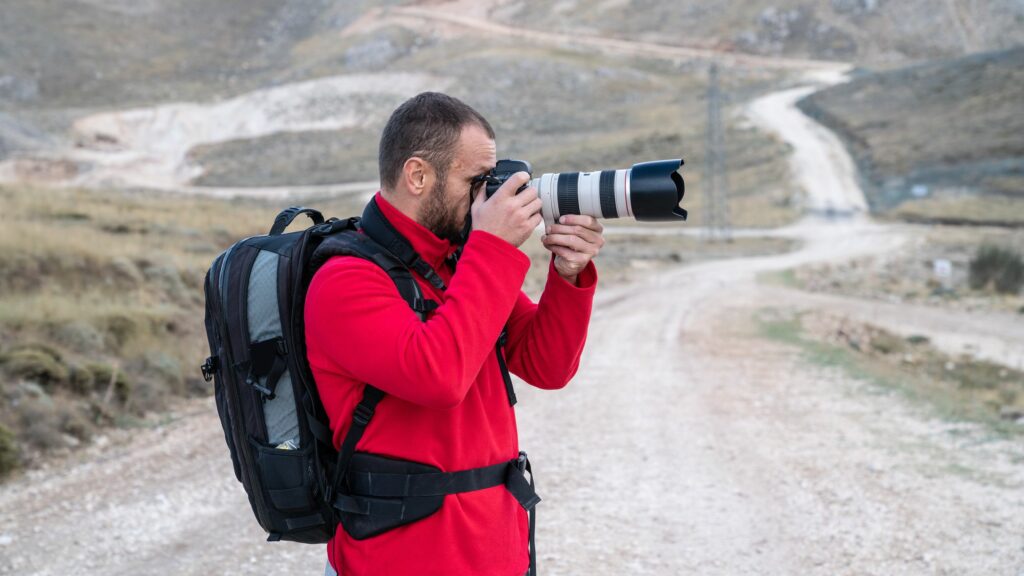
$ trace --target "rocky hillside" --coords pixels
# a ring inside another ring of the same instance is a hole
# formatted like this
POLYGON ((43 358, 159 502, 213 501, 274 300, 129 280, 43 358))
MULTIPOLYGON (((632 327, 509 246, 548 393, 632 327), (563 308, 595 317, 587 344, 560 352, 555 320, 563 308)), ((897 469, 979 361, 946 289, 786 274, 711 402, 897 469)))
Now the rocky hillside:
POLYGON ((970 0, 778 0, 674 2, 659 0, 606 0, 595 3, 572 0, 515 0, 501 3, 493 12, 495 18, 509 22, 524 21, 531 27, 561 32, 585 31, 621 38, 643 39, 681 45, 708 45, 754 53, 844 60, 873 65, 891 65, 901 62, 962 55, 967 53, 1011 47, 1024 40, 1024 6, 1015 0, 993 0, 981 2, 970 0))
POLYGON ((688 46, 707 46, 752 53, 846 60, 873 65, 888 65, 1009 47, 1024 41, 1024 5, 1012 0, 990 0, 981 8, 966 0, 925 1, 855 0, 755 0, 750 2, 712 1, 610 0, 588 4, 573 0, 490 0, 483 2, 364 0, 336 3, 325 0, 222 0, 214 3, 197 0, 6 0, 0 19, 0 153, 45 143, 47 133, 64 131, 70 118, 87 110, 131 107, 169 101, 215 100, 266 86, 367 69, 386 70, 405 55, 428 45, 446 45, 445 51, 432 56, 443 59, 460 51, 461 40, 442 33, 410 34, 407 29, 376 30, 371 42, 353 42, 350 26, 373 8, 421 4, 539 30, 649 41, 688 46))
POLYGON ((109 107, 124 107, 164 101, 216 98, 287 80, 294 67, 291 50, 304 39, 328 29, 342 29, 371 5, 380 6, 392 3, 385 0, 354 0, 339 6, 326 0, 228 0, 209 2, 197 0, 5 0, 0 23, 0 110, 109 107))
MULTIPOLYGON (((431 75, 417 86, 446 90, 480 108, 499 128, 503 155, 530 157, 538 170, 598 169, 652 157, 685 156, 693 182, 699 181, 703 151, 705 67, 693 63, 674 65, 642 58, 612 58, 569 45, 556 47, 469 30, 464 26, 389 17, 388 7, 421 5, 439 13, 463 15, 571 37, 578 34, 772 55, 783 55, 887 65, 999 47, 1024 40, 1024 7, 1009 0, 992 0, 984 10, 968 10, 964 0, 894 2, 875 0, 657 2, 653 0, 610 0, 586 4, 570 0, 407 1, 363 0, 341 4, 320 0, 227 0, 211 3, 192 0, 8 0, 0 17, 0 158, 29 154, 45 158, 19 170, 30 178, 71 177, 92 171, 94 159, 57 153, 61 160, 53 163, 53 149, 131 149, 123 134, 83 133, 75 124, 91 114, 152 107, 164 103, 196 103, 202 106, 237 98, 246 107, 269 87, 284 88, 354 74, 409 73, 431 75)), ((283 125, 252 133, 203 126, 252 125, 244 118, 175 119, 181 110, 154 112, 151 120, 111 121, 120 130, 132 125, 151 134, 139 165, 169 162, 175 185, 260 187, 366 181, 375 178, 376 136, 387 114, 410 90, 393 89, 387 92, 313 93, 295 114, 310 118, 356 108, 358 119, 329 126, 283 125), (176 161, 151 136, 163 133, 181 138, 176 161), (181 133, 191 128, 206 137, 181 133)), ((763 181, 777 180, 781 169, 766 164, 757 150, 774 151, 774 143, 735 124, 730 130, 732 181, 740 198, 756 194, 763 181)), ((772 73, 747 72, 722 78, 732 102, 739 102, 778 81, 772 73)), ((103 187, 122 180, 139 187, 164 175, 146 174, 140 178, 100 177, 78 184, 103 187)), ((293 113, 270 103, 263 110, 245 109, 243 115, 293 113)), ((778 223, 774 216, 746 224, 778 223)))
POLYGON ((1024 47, 861 76, 849 83, 813 94, 801 103, 803 108, 842 135, 855 157, 868 188, 870 202, 876 211, 892 211, 907 218, 956 223, 984 223, 1024 225, 1024 117, 1020 112, 1024 96, 1024 47))
MULTIPOLYGON (((702 170, 707 62, 667 62, 628 55, 600 54, 569 44, 528 42, 424 19, 391 18, 388 2, 332 4, 315 0, 252 4, 227 1, 210 8, 185 0, 140 3, 93 0, 72 11, 59 9, 63 4, 15 1, 4 14, 11 33, 0 40, 0 65, 9 70, 6 93, 0 88, 0 155, 30 158, 11 171, 34 182, 57 179, 88 187, 123 186, 164 189, 180 188, 321 186, 375 180, 377 136, 390 111, 409 95, 424 89, 444 90, 463 99, 482 111, 499 130, 499 155, 529 158, 537 171, 586 170, 625 167, 642 160, 683 156, 687 161, 688 183, 698 184, 702 170), (47 25, 68 31, 42 44, 47 25), (108 174, 101 169, 107 160, 117 164, 108 174), (72 54, 64 66, 58 54, 72 54), (230 34, 213 30, 226 24, 230 34)), ((794 218, 780 144, 726 114, 736 225, 774 225, 794 218)), ((736 105, 776 85, 779 75, 773 71, 747 70, 734 74, 723 72, 723 90, 736 105)), ((472 5, 473 16, 500 18, 508 3, 485 2, 472 5)), ((691 212, 699 217, 699 196, 691 195, 691 212)), ((447 2, 437 8, 455 14, 460 7, 447 2)), ((614 14, 614 6, 594 8, 614 14)), ((530 13, 546 10, 540 3, 530 13)))

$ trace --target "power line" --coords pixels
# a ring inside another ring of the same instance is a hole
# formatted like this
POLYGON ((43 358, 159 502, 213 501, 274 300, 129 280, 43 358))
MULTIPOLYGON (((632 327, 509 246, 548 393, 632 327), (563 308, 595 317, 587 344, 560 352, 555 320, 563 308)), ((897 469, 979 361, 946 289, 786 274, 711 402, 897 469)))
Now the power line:
POLYGON ((704 188, 705 196, 704 201, 705 239, 709 241, 721 240, 730 241, 732 237, 731 220, 728 202, 728 179, 726 169, 726 161, 725 138, 721 115, 721 104, 723 99, 719 86, 717 64, 712 64, 709 69, 708 90, 707 94, 708 112, 706 132, 704 188))

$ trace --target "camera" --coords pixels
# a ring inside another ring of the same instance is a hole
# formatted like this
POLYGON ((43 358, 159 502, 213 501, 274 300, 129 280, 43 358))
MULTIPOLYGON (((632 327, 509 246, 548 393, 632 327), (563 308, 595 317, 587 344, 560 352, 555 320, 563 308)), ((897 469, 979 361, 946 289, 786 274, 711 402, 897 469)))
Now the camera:
MULTIPOLYGON (((680 206, 686 187, 679 171, 684 162, 681 158, 639 163, 628 169, 606 170, 587 172, 546 173, 522 186, 517 193, 529 186, 535 186, 543 203, 541 214, 545 222, 550 225, 566 214, 582 214, 600 218, 617 218, 630 217, 640 221, 671 221, 687 219, 687 211, 680 206)), ((532 174, 531 164, 524 160, 502 159, 488 173, 477 177, 474 181, 486 183, 486 192, 488 199, 513 174, 522 171, 532 174)))

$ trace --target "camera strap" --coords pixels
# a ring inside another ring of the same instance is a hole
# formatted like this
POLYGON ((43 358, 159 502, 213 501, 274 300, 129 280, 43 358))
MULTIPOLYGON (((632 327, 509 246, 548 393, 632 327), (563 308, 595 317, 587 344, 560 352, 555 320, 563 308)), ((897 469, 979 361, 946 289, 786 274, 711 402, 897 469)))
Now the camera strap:
POLYGON ((496 351, 498 363, 503 377, 510 406, 515 406, 517 402, 517 398, 515 393, 513 384, 506 363, 503 349, 507 341, 507 325, 502 330, 496 345, 496 351))
POLYGON ((445 283, 433 268, 414 250, 409 242, 394 227, 383 214, 375 200, 371 199, 365 207, 360 224, 365 233, 409 268, 417 272, 433 286, 442 291, 446 289, 445 283))

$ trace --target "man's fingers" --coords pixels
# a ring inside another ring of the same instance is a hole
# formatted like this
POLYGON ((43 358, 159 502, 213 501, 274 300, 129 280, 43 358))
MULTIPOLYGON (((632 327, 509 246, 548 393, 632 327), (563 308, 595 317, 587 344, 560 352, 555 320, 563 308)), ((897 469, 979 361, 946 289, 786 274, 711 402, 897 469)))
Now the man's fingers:
POLYGON ((538 197, 537 197, 527 205, 527 207, 531 214, 535 213, 539 213, 543 207, 543 201, 538 197))
POLYGON ((519 208, 517 211, 523 218, 530 219, 535 215, 540 216, 540 206, 535 204, 532 202, 519 208))
MULTIPOLYGON (((489 199, 474 199, 473 208, 473 228, 491 232, 517 247, 523 243, 543 221, 539 210, 534 202, 538 199, 536 188, 528 186, 529 174, 521 171, 511 175, 507 179, 489 199), (523 192, 518 192, 521 187, 523 192)), ((478 191, 478 195, 484 196, 486 194, 478 191)))
POLYGON ((565 261, 574 272, 579 272, 585 267, 589 258, 562 246, 552 246, 548 248, 552 251, 551 252, 565 261))
POLYGON ((539 200, 538 191, 533 187, 528 187, 511 198, 511 201, 522 208, 526 208, 535 201, 539 200))
POLYGON ((542 243, 546 246, 562 246, 574 251, 586 254, 596 255, 598 248, 596 244, 588 242, 578 236, 567 234, 546 234, 542 239, 542 243))
POLYGON ((574 225, 583 227, 594 231, 600 234, 603 232, 603 226, 598 219, 588 215, 570 214, 561 217, 559 221, 562 225, 574 225))
POLYGON ((574 251, 570 248, 567 248, 563 246, 548 246, 548 250, 557 256, 561 256, 565 261, 574 263, 577 259, 581 257, 580 253, 574 251))
POLYGON ((560 234, 565 235, 578 236, 582 238, 587 242, 592 244, 603 245, 603 238, 599 233, 587 228, 576 225, 552 224, 548 230, 548 234, 560 234))

